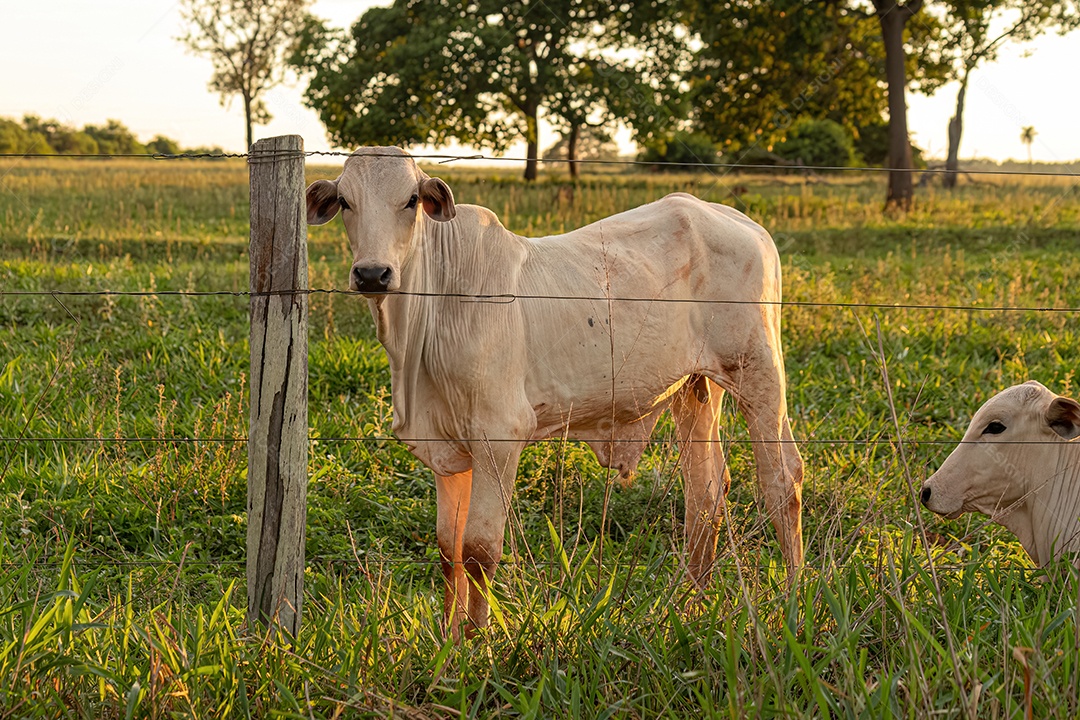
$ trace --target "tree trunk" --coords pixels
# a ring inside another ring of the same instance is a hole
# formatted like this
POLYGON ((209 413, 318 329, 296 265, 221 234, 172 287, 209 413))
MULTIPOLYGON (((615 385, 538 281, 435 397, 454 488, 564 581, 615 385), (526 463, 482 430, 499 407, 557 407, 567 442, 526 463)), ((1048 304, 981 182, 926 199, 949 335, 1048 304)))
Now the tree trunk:
POLYGON ((537 177, 538 137, 538 106, 534 106, 526 113, 526 126, 527 158, 524 176, 525 181, 535 181, 537 177))
POLYGON ((968 77, 968 73, 966 69, 958 93, 955 114, 950 120, 948 128, 948 153, 946 163, 946 172, 943 177, 943 186, 950 189, 955 187, 957 183, 959 147, 962 131, 962 121, 968 77))
POLYGON ((580 134, 580 125, 575 124, 571 126, 570 133, 568 138, 567 153, 570 176, 572 180, 576 181, 579 175, 579 171, 577 159, 577 147, 580 134))
POLYGON ((886 59, 886 77, 888 88, 889 125, 888 130, 888 167, 890 168, 886 207, 907 210, 911 209, 914 193, 912 170, 913 166, 912 155, 907 126, 905 53, 903 45, 903 33, 907 18, 913 13, 905 7, 897 7, 895 3, 888 3, 889 7, 883 12, 882 3, 877 5, 879 18, 882 28, 886 59))
POLYGON ((246 94, 243 95, 246 127, 246 136, 248 152, 252 149, 253 142, 252 105, 252 98, 246 94))

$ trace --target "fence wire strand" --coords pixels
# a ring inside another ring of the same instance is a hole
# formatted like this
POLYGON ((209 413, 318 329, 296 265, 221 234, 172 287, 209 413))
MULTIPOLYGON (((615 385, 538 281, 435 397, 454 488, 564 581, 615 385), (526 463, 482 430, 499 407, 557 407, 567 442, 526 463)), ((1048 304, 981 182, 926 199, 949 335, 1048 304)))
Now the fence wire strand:
MULTIPOLYGON (((533 440, 518 438, 490 438, 448 437, 402 438, 386 435, 311 437, 308 442, 315 444, 369 443, 373 444, 392 443, 400 444, 440 442, 479 443, 536 443, 605 444, 638 444, 643 442, 649 445, 686 444, 753 445, 772 445, 869 446, 905 444, 916 445, 969 445, 985 444, 980 440, 963 440, 896 438, 833 439, 757 440, 750 438, 725 438, 721 440, 693 439, 678 440, 674 436, 651 438, 645 440, 614 438, 582 438, 550 437, 533 440)), ((124 437, 36 436, 16 437, 0 436, 0 444, 36 443, 45 444, 74 444, 81 443, 101 445, 112 444, 246 444, 250 440, 245 437, 124 437)), ((1036 441, 993 441, 994 445, 1010 446, 1015 445, 1059 445, 1062 441, 1048 440, 1036 441)))
POLYGON ((792 300, 747 300, 704 298, 672 298, 628 297, 593 295, 572 296, 566 295, 501 293, 495 294, 480 294, 453 292, 438 292, 401 291, 369 294, 346 290, 326 288, 271 291, 199 291, 177 290, 140 291, 93 290, 0 290, 0 297, 181 297, 196 298, 219 297, 259 297, 311 295, 340 295, 360 298, 395 295, 417 297, 456 299, 466 302, 508 304, 518 301, 535 301, 622 302, 630 303, 663 304, 744 305, 841 309, 988 312, 1026 312, 1071 314, 1080 312, 1080 307, 1068 306, 946 304, 892 303, 792 300))
MULTIPOLYGON (((165 161, 176 160, 208 160, 247 159, 248 163, 275 162, 279 160, 316 157, 380 157, 434 161, 438 164, 470 161, 520 163, 530 162, 530 158, 515 156, 493 156, 480 153, 468 154, 424 153, 407 154, 367 152, 361 151, 312 150, 300 152, 278 151, 247 153, 133 153, 57 154, 35 153, 0 153, 0 159, 106 159, 121 158, 165 161)), ((1080 171, 967 169, 951 170, 942 167, 902 168, 800 164, 778 164, 770 165, 733 162, 683 161, 655 161, 631 159, 610 159, 590 158, 571 161, 585 165, 628 166, 656 168, 690 168, 760 172, 862 172, 874 174, 906 173, 913 174, 951 174, 1005 176, 1064 177, 1080 178, 1080 171)), ((568 164, 571 160, 560 158, 536 157, 536 163, 568 164)))

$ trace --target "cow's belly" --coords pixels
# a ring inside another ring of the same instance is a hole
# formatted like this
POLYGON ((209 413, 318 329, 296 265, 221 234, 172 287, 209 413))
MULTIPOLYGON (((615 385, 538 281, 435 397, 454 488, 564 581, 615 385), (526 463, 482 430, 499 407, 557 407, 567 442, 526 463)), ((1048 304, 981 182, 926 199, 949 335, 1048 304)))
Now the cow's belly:
POLYGON ((616 390, 613 403, 610 380, 605 387, 592 386, 589 392, 576 383, 564 385, 561 392, 552 393, 534 405, 537 427, 530 439, 534 441, 557 437, 564 437, 585 442, 592 448, 602 466, 617 470, 623 479, 630 478, 648 444, 659 415, 670 405, 671 397, 685 384, 687 377, 681 377, 660 389, 649 387, 624 388, 616 390))
POLYGON ((595 388, 593 393, 580 392, 549 395, 547 399, 536 402, 533 407, 537 423, 532 439, 537 440, 565 435, 581 440, 604 439, 612 429, 636 426, 651 416, 657 414, 669 405, 671 396, 685 384, 687 375, 669 384, 659 391, 649 391, 639 387, 633 392, 616 392, 613 403, 610 385, 606 388, 595 388))

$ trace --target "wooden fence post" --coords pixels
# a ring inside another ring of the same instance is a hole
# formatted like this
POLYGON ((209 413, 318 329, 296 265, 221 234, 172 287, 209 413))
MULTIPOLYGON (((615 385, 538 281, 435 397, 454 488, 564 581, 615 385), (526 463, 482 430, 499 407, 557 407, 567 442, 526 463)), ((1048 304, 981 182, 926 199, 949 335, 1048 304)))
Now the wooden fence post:
POLYGON ((250 416, 248 453, 247 612, 249 628, 259 623, 284 630, 294 639, 298 634, 302 608, 306 506, 308 475, 307 343, 308 285, 303 142, 301 136, 291 135, 258 140, 249 153, 250 207, 250 416))

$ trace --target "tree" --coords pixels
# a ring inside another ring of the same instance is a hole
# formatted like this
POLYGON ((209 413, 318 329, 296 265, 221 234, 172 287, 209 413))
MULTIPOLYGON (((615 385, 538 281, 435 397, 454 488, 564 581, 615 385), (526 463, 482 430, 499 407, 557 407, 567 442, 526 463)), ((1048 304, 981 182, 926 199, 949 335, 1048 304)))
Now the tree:
POLYGON ((837 122, 827 119, 803 118, 793 124, 786 134, 785 139, 776 145, 774 149, 776 154, 795 163, 800 164, 833 167, 847 167, 853 164, 855 157, 855 152, 853 139, 849 131, 837 122))
POLYGON ((1029 159, 1029 167, 1033 166, 1032 149, 1034 139, 1037 134, 1033 126, 1023 126, 1021 134, 1021 141, 1027 146, 1029 159))
POLYGON ((105 154, 143 154, 147 152, 145 146, 137 140, 134 134, 118 120, 110 119, 104 126, 86 125, 83 132, 97 143, 98 152, 105 154))
POLYGON ((244 105, 247 147, 253 144, 253 124, 265 124, 271 117, 261 97, 265 91, 281 82, 286 65, 285 60, 305 22, 308 0, 181 0, 181 15, 190 28, 179 40, 195 53, 209 57, 214 69, 208 88, 219 93, 223 106, 235 95, 240 95, 244 105))
POLYGON ((913 163, 907 121, 906 91, 908 83, 905 59, 904 34, 908 21, 919 13, 923 6, 923 0, 908 0, 902 4, 899 0, 872 0, 874 11, 880 24, 885 51, 885 74, 888 92, 889 134, 888 167, 893 171, 889 173, 886 206, 906 210, 911 208, 914 196, 913 163))
MULTIPOLYGON (((946 77, 947 66, 942 60, 938 23, 930 17, 899 33, 900 49, 890 55, 878 13, 867 11, 862 0, 779 0, 767 3, 745 0, 714 3, 707 0, 685 0, 688 8, 683 19, 688 32, 697 27, 698 49, 686 78, 690 89, 693 127, 717 139, 727 156, 738 162, 753 157, 772 164, 779 159, 772 151, 797 119, 831 120, 844 126, 860 148, 877 145, 879 131, 885 127, 884 117, 898 94, 901 109, 906 86, 925 92, 933 91, 946 77), (889 82, 888 70, 899 78, 889 82)), ((906 111, 890 113, 890 131, 904 138, 892 153, 883 153, 880 162, 889 163, 892 156, 901 167, 911 166, 911 151, 907 145, 906 111)))
POLYGON ((638 159, 643 162, 658 163, 652 169, 656 171, 693 172, 706 170, 706 164, 716 163, 720 160, 716 145, 710 137, 704 134, 679 131, 673 134, 667 142, 654 142, 645 147, 638 159))
POLYGON ((49 145, 45 137, 41 133, 27 131, 24 127, 13 121, 5 119, 0 119, 0 152, 15 154, 51 154, 55 152, 49 145))
MULTIPOLYGON (((885 167, 888 161, 888 122, 883 120, 879 122, 859 128, 859 135, 855 142, 856 164, 860 164, 875 167, 885 167)), ((927 168, 927 164, 924 158, 922 149, 913 143, 909 143, 911 148, 914 167, 921 169, 927 168)))
POLYGON ((959 163, 959 147, 962 133, 965 96, 971 73, 981 62, 993 62, 1001 46, 1007 41, 1027 42, 1051 27, 1057 27, 1062 34, 1076 27, 1080 17, 1071 0, 948 0, 948 30, 951 45, 956 49, 956 67, 954 72, 959 84, 955 112, 948 125, 948 152, 943 185, 955 188, 959 163), (1005 21, 1005 27, 1000 33, 991 33, 991 27, 1005 21))
POLYGON ((34 115, 26 115, 23 119, 23 125, 27 132, 40 134, 53 151, 59 154, 83 155, 99 153, 98 143, 84 131, 79 131, 54 119, 44 120, 34 115))
POLYGON ((575 179, 578 177, 577 160, 614 160, 618 158, 618 148, 611 135, 603 129, 587 124, 576 127, 576 133, 572 130, 561 135, 559 139, 544 152, 544 158, 551 160, 566 160, 569 165, 571 177, 575 179))
POLYGON ((878 68, 884 58, 874 22, 863 13, 850 10, 843 3, 814 0, 777 0, 768 4, 750 0, 716 3, 705 0, 692 0, 681 18, 688 33, 696 29, 699 45, 685 78, 689 90, 694 128, 716 139, 726 150, 747 152, 756 146, 768 150, 798 118, 826 118, 841 123, 855 135, 860 127, 880 121, 886 105, 878 68))
POLYGON ((500 152, 519 139, 527 143, 526 179, 536 179, 541 111, 569 136, 586 126, 605 127, 617 113, 648 134, 660 117, 669 116, 680 101, 671 72, 654 76, 641 69, 665 65, 647 62, 663 54, 646 47, 633 59, 621 58, 617 49, 647 34, 654 38, 673 26, 660 26, 660 12, 650 5, 638 16, 636 2, 625 2, 618 11, 598 0, 447 1, 397 0, 390 7, 370 8, 346 35, 326 28, 321 22, 308 23, 292 63, 310 79, 304 102, 318 112, 334 143, 341 145, 426 143, 440 145, 454 139, 500 152))
POLYGON ((560 140, 555 147, 559 147, 567 161, 571 179, 577 180, 579 173, 577 160, 581 155, 579 147, 583 134, 599 139, 603 138, 610 141, 610 137, 602 129, 610 120, 610 114, 602 111, 597 112, 597 107, 603 107, 599 86, 592 75, 592 66, 581 64, 569 71, 573 78, 553 93, 549 101, 553 110, 550 114, 554 122, 556 130, 560 132, 560 140))
POLYGON ((146 143, 146 148, 148 153, 163 155, 177 155, 181 153, 180 145, 175 141, 162 135, 156 135, 150 142, 146 143))

